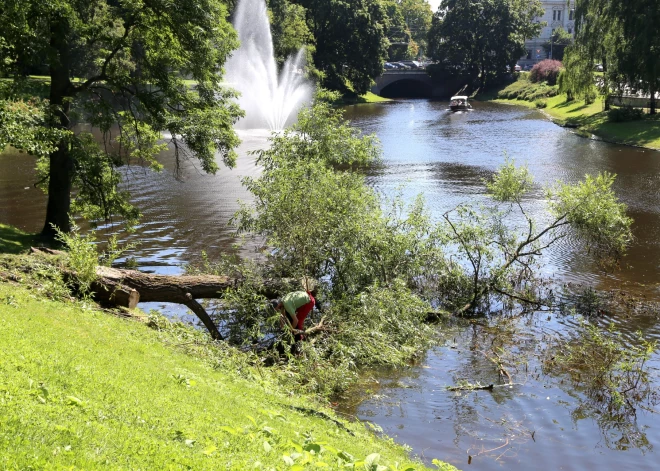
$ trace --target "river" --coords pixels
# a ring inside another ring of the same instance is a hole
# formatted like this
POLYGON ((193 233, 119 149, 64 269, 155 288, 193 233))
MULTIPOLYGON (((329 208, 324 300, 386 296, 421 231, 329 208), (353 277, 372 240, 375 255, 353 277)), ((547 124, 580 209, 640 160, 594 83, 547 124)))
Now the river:
MULTIPOLYGON (((400 372, 373 372, 372 388, 345 401, 340 412, 377 424, 387 434, 407 444, 424 459, 441 458, 463 469, 658 469, 654 447, 660 445, 660 428, 657 414, 639 410, 636 420, 617 423, 605 420, 590 409, 581 390, 572 387, 560 376, 543 373, 539 357, 550 332, 570 332, 580 320, 574 316, 539 313, 523 317, 511 317, 504 326, 493 327, 488 320, 448 326, 440 330, 441 344, 411 369, 400 372), (516 386, 489 391, 453 392, 445 388, 463 380, 497 383, 501 379, 483 352, 483 339, 501 339, 506 333, 516 343, 510 348, 526 360, 516 363, 516 386)), ((369 173, 368 183, 386 196, 401 190, 407 199, 423 192, 434 218, 465 201, 488 204, 483 181, 509 156, 519 164, 527 164, 537 185, 525 202, 536 216, 543 214, 543 187, 559 180, 571 182, 602 170, 618 174, 614 189, 634 219, 635 241, 620 271, 605 274, 589 260, 578 240, 567 240, 545 256, 542 275, 561 283, 580 283, 604 290, 621 289, 653 301, 660 298, 660 153, 581 138, 551 123, 538 111, 497 104, 477 103, 470 113, 449 113, 446 103, 423 100, 401 100, 393 103, 347 107, 346 116, 365 133, 375 133, 383 145, 383 164, 369 173)), ((233 170, 222 169, 216 176, 205 175, 190 162, 183 165, 183 179, 174 180, 172 154, 166 151, 161 157, 166 169, 160 175, 138 167, 126 171, 127 183, 145 218, 131 239, 141 244, 130 254, 142 269, 159 273, 180 273, 184 263, 196 260, 203 249, 212 257, 233 248, 237 240, 227 223, 240 199, 250 199, 240 184, 240 177, 257 174, 251 152, 265 145, 265 133, 243 133, 238 166, 233 170)), ((32 159, 22 154, 0 154, 0 221, 31 231, 40 231, 45 206, 44 197, 30 185, 34 178, 32 159)), ((632 341, 637 330, 647 339, 660 339, 660 321, 655 313, 634 316, 614 315, 600 319, 604 323, 612 322, 632 341)), ((660 386, 657 352, 650 363, 653 384, 660 386)), ((259 241, 248 241, 240 251, 248 256, 258 249, 259 241)), ((183 310, 173 310, 185 320, 192 320, 183 310)))

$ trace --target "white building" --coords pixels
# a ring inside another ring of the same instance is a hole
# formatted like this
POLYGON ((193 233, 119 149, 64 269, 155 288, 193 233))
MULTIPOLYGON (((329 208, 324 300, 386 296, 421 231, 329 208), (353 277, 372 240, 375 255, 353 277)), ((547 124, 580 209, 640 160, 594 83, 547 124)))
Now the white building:
POLYGON ((547 24, 542 29, 539 37, 531 40, 526 41, 527 54, 518 62, 522 66, 532 65, 549 57, 542 45, 550 41, 553 30, 560 27, 572 34, 574 33, 574 0, 570 0, 570 6, 566 0, 540 0, 545 11, 543 16, 537 18, 537 22, 544 22, 547 24))

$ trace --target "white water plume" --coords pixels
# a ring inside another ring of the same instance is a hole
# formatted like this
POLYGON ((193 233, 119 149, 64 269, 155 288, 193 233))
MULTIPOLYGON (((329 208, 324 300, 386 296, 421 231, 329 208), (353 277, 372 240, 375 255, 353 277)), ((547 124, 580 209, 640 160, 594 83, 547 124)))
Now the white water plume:
POLYGON ((236 10, 233 22, 241 44, 228 61, 226 67, 226 79, 229 85, 240 93, 239 104, 246 114, 236 126, 240 129, 262 129, 279 130, 283 129, 294 120, 300 108, 310 101, 313 90, 311 83, 304 77, 303 69, 305 61, 304 48, 288 58, 279 74, 274 55, 273 43, 265 0, 240 0, 236 10))

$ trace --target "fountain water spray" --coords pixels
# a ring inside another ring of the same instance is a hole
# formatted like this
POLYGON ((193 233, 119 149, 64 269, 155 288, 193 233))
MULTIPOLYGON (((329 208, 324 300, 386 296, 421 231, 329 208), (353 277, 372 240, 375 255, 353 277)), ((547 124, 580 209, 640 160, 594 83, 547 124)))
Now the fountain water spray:
POLYGON ((240 93, 239 104, 247 115, 236 125, 240 129, 261 129, 280 130, 294 120, 300 108, 311 100, 313 89, 311 83, 304 77, 303 70, 305 61, 303 48, 288 58, 278 76, 277 66, 274 55, 273 44, 265 0, 239 0, 233 23, 241 44, 228 61, 226 67, 226 79, 229 85, 240 93))

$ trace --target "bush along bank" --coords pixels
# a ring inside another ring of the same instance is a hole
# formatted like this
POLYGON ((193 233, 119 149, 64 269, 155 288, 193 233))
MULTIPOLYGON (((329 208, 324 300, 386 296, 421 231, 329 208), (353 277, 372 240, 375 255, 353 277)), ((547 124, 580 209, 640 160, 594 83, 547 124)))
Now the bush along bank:
POLYGON ((604 98, 597 96, 595 91, 584 99, 570 99, 566 93, 561 93, 559 85, 550 85, 546 82, 532 82, 528 74, 522 73, 516 81, 499 90, 493 90, 476 98, 484 100, 541 109, 558 125, 575 129, 578 134, 587 137, 595 137, 608 142, 642 147, 656 150, 660 149, 660 117, 647 115, 644 110, 621 107, 611 107, 610 111, 605 111, 604 98))

